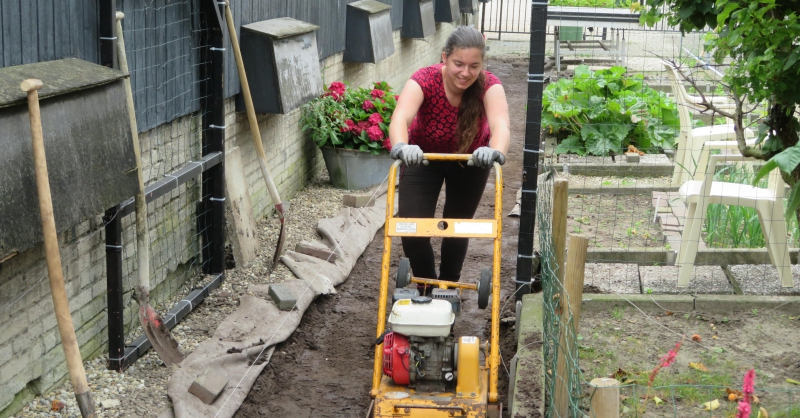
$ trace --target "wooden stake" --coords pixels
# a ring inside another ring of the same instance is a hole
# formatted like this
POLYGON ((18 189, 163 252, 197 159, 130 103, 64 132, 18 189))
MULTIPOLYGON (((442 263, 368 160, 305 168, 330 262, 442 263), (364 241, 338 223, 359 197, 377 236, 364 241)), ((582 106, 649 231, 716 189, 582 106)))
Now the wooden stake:
POLYGON ((95 418, 96 414, 92 393, 87 381, 68 303, 57 237, 46 158, 38 97, 38 90, 43 87, 42 81, 37 79, 27 79, 21 83, 20 88, 27 94, 32 142, 34 166, 49 281, 56 319, 69 374, 81 416, 95 418))
POLYGON ((564 283, 565 271, 564 265, 566 253, 567 225, 566 227, 568 203, 568 194, 569 182, 565 179, 556 179, 554 182, 553 199, 552 232, 555 249, 556 267, 556 274, 560 283, 564 283))
POLYGON ((567 260, 563 294, 559 301, 561 305, 559 345, 555 386, 554 403, 559 417, 569 417, 569 402, 572 385, 571 377, 577 374, 571 369, 577 366, 575 361, 578 357, 578 351, 576 341, 576 336, 579 331, 579 324, 581 309, 582 293, 584 282, 585 264, 588 246, 588 238, 577 235, 571 235, 569 245, 569 252, 567 260))
POLYGON ((590 410, 590 416, 596 418, 620 418, 619 410, 620 394, 620 382, 612 378, 603 377, 593 379, 590 383, 590 397, 591 401, 590 410))

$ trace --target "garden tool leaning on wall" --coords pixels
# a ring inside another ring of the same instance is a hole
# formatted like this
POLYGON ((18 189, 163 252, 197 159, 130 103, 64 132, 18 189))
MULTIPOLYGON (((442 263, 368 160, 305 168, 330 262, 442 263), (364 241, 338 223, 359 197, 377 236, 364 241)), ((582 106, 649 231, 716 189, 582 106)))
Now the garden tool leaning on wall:
POLYGON ((35 173, 48 274, 56 319, 71 382, 82 417, 97 417, 91 391, 88 385, 69 307, 67 298, 55 224, 50 186, 45 153, 38 97, 38 91, 43 85, 40 79, 27 79, 20 84, 21 90, 27 93, 35 173))
POLYGON ((235 57, 243 95, 248 117, 252 137, 258 156, 259 164, 271 198, 275 206, 276 211, 279 217, 281 227, 273 259, 272 269, 274 269, 280 256, 285 238, 285 213, 283 204, 266 163, 266 158, 262 143, 257 119, 242 58, 235 26, 230 8, 229 0, 225 0, 225 14, 231 43, 235 57))
MULTIPOLYGON (((139 283, 136 293, 139 305, 139 316, 141 325, 145 334, 161 359, 168 366, 179 363, 184 359, 184 355, 181 351, 177 342, 166 327, 161 317, 149 303, 149 293, 150 289, 149 280, 150 273, 149 266, 149 238, 145 192, 143 180, 140 147, 138 137, 138 128, 136 120, 130 77, 125 77, 124 82, 127 101, 127 107, 130 123, 139 186, 135 201, 135 209, 139 283)), ((124 17, 124 13, 116 12, 116 26, 119 67, 124 73, 129 73, 127 62, 121 21, 124 17)))

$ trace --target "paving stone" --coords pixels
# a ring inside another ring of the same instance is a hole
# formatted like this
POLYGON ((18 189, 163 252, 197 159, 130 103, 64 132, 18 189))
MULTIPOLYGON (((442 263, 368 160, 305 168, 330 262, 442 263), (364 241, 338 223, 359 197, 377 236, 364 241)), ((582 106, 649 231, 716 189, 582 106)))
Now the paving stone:
POLYGON ((672 213, 672 208, 671 208, 668 206, 666 206, 666 202, 664 205, 660 205, 660 206, 656 208, 657 213, 663 213, 667 214, 672 213))
POLYGON ((628 163, 639 163, 640 161, 640 157, 638 153, 625 153, 626 161, 628 163))
POLYGON ((343 205, 347 207, 361 208, 364 207, 374 206, 375 201, 372 194, 345 194, 343 197, 343 205))
POLYGON ((585 286, 593 286, 603 292, 629 294, 641 294, 639 279, 638 265, 634 264, 606 263, 586 263, 584 282, 585 286))
POLYGON ((663 215, 659 217, 659 222, 663 228, 669 226, 678 227, 682 226, 678 218, 674 216, 667 214, 668 215, 663 215))
POLYGON ((207 404, 211 405, 219 396, 225 388, 228 382, 228 377, 222 372, 206 368, 194 381, 188 390, 188 392, 194 395, 207 404))
POLYGON ((677 284, 680 267, 674 266, 640 266, 639 271, 641 276, 642 286, 644 290, 651 289, 653 293, 666 294, 733 294, 733 288, 729 282, 725 274, 720 266, 696 266, 693 271, 692 277, 687 287, 678 288, 677 284))
POLYGON ((686 207, 682 205, 680 206, 672 206, 672 211, 674 215, 680 219, 685 218, 686 214, 686 207))
POLYGON ((275 304, 282 310, 290 310, 296 305, 297 301, 296 297, 288 287, 282 284, 273 284, 269 286, 269 294, 272 298, 275 304))

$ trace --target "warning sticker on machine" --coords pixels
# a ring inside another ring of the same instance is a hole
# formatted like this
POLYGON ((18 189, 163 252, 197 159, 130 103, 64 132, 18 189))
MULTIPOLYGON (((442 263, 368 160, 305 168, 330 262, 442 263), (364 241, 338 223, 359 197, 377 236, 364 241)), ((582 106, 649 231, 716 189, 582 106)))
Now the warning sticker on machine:
POLYGON ((461 233, 464 234, 468 233, 471 234, 492 234, 492 223, 478 222, 455 222, 454 228, 454 232, 457 234, 461 233))
POLYGON ((417 228, 417 224, 414 222, 398 222, 395 226, 395 232, 398 233, 416 233, 417 228))
POLYGON ((467 344, 472 344, 477 343, 477 337, 473 336, 462 336, 461 341, 462 343, 467 344))

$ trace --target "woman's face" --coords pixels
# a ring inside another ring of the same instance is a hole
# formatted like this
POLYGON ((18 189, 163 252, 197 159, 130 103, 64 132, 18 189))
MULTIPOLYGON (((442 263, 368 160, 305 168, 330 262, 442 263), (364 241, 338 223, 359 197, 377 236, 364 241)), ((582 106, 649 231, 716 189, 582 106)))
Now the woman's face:
POLYGON ((483 68, 483 62, 482 51, 478 48, 455 48, 448 57, 443 51, 442 58, 445 64, 444 69, 444 76, 446 81, 453 87, 459 90, 465 90, 475 82, 483 68))

